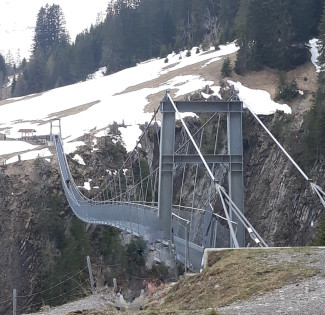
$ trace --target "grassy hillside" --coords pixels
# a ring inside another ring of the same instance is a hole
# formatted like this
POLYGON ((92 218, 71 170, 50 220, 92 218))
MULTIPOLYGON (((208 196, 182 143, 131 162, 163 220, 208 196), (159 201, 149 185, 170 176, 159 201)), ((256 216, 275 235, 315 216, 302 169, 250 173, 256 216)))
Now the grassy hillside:
POLYGON ((246 300, 255 295, 269 292, 288 284, 298 283, 321 272, 316 265, 319 250, 315 248, 308 247, 304 248, 262 249, 227 250, 214 252, 209 255, 207 268, 200 274, 184 278, 170 288, 166 294, 165 298, 160 301, 153 300, 149 305, 145 314, 218 314, 214 309, 231 303, 240 300, 246 300))

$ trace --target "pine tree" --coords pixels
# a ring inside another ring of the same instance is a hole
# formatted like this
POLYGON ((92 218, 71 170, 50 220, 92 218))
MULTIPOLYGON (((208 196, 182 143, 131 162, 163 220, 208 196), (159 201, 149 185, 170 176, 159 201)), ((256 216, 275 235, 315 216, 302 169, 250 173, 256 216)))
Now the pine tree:
POLYGON ((6 65, 4 57, 0 54, 0 77, 3 81, 6 78, 7 74, 6 65))
MULTIPOLYGON (((263 66, 285 70, 291 69, 305 62, 309 57, 309 53, 305 43, 310 36, 315 33, 315 24, 319 18, 319 13, 315 12, 319 6, 320 0, 309 1, 305 0, 243 0, 239 8, 245 7, 244 13, 246 14, 243 19, 241 10, 239 10, 238 17, 241 13, 241 19, 236 18, 239 39, 238 41, 243 50, 238 52, 238 59, 243 59, 246 63, 245 68, 254 70, 258 70, 263 66)), ((240 70, 240 66, 236 64, 236 70, 240 70)))
POLYGON ((324 6, 323 11, 320 23, 318 28, 319 32, 319 45, 320 43, 319 49, 319 53, 318 62, 322 70, 319 75, 319 82, 321 86, 321 88, 325 93, 325 72, 324 74, 325 66, 325 3, 324 6))
POLYGON ((226 77, 232 76, 231 75, 233 70, 229 56, 227 56, 224 60, 222 65, 221 72, 223 78, 226 77))
POLYGON ((65 20, 63 12, 60 6, 54 4, 51 6, 47 5, 41 8, 38 14, 37 19, 35 30, 34 40, 33 47, 33 54, 38 50, 46 52, 54 46, 54 45, 65 44, 69 41, 69 37, 65 25, 65 20))

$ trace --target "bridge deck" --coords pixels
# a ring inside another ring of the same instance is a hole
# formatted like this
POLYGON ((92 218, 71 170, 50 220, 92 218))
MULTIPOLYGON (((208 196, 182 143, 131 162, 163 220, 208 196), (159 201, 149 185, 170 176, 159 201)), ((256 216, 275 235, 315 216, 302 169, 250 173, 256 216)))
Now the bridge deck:
MULTIPOLYGON (((61 172, 62 185, 67 199, 72 210, 79 219, 85 222, 93 224, 102 224, 116 227, 122 230, 137 236, 141 236, 146 240, 151 242, 156 241, 167 243, 169 241, 164 235, 162 226, 158 216, 158 208, 145 205, 128 202, 124 202, 94 201, 85 197, 79 190, 74 181, 71 175, 64 152, 62 142, 60 137, 56 136, 54 140, 61 172)), ((199 271, 201 267, 201 263, 203 254, 203 247, 189 242, 188 259, 189 264, 194 271, 199 271)), ((185 240, 175 236, 174 240, 177 257, 181 262, 185 261, 186 244, 185 240)))

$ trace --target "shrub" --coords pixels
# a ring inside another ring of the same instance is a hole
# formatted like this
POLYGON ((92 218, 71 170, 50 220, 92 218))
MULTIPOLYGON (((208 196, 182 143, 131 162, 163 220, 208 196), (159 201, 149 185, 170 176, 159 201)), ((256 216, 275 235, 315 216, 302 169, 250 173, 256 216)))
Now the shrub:
POLYGON ((283 72, 281 72, 279 77, 278 90, 277 94, 275 98, 276 102, 278 100, 289 101, 293 99, 299 94, 297 82, 293 79, 289 84, 286 80, 286 74, 283 72))
POLYGON ((228 55, 224 60, 222 65, 221 72, 223 78, 226 77, 228 77, 232 75, 233 67, 232 69, 231 61, 228 55))

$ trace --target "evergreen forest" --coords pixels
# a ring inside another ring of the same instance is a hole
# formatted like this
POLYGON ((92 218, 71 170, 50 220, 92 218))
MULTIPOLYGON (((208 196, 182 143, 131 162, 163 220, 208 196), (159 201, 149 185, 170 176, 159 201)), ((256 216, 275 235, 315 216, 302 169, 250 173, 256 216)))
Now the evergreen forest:
POLYGON ((265 66, 273 68, 287 70, 305 62, 309 57, 307 43, 310 38, 319 35, 322 15, 323 0, 176 0, 122 0, 108 3, 105 19, 81 33, 72 42, 66 29, 64 13, 59 5, 50 5, 40 8, 35 25, 35 33, 31 49, 32 53, 29 60, 24 59, 19 65, 6 65, 3 56, 0 56, 0 82, 4 83, 9 75, 14 75, 11 90, 11 96, 20 96, 39 92, 85 80, 89 74, 104 66, 108 74, 133 66, 142 61, 158 57, 164 58, 173 51, 177 52, 197 46, 207 49, 212 46, 217 50, 219 45, 236 39, 241 48, 238 54, 235 69, 237 73, 243 74, 251 70, 258 70, 265 66))

